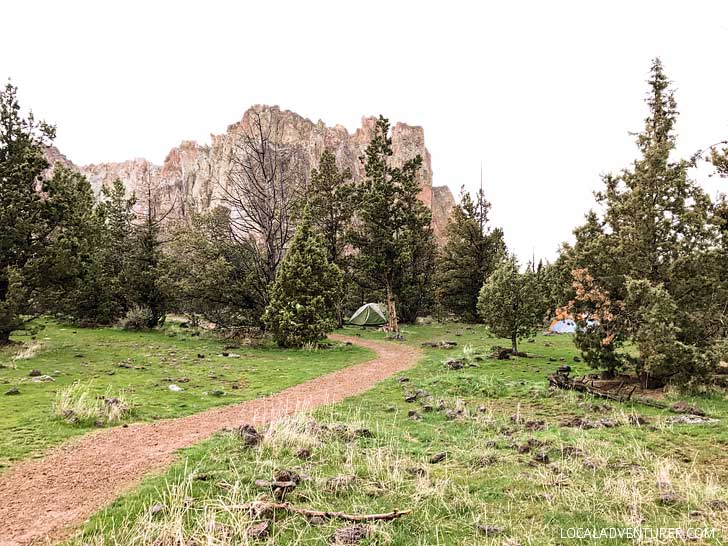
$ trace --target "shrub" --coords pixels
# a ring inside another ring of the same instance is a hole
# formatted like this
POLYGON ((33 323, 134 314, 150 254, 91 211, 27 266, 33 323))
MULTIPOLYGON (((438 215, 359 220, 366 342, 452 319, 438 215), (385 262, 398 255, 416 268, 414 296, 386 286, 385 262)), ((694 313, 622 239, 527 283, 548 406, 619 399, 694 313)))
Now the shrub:
POLYGON ((149 308, 141 306, 133 306, 126 314, 124 318, 120 322, 120 326, 125 330, 141 330, 149 328, 153 320, 151 311, 149 308))

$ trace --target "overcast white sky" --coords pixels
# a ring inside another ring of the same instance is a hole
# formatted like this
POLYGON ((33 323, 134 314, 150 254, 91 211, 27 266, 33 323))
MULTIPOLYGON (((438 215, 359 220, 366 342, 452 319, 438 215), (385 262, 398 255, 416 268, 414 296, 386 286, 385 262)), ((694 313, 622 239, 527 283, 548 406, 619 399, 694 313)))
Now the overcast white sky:
MULTIPOLYGON (((84 164, 144 157, 158 163, 182 140, 209 141, 209 133, 221 133, 253 103, 275 104, 313 119, 357 129, 362 115, 383 114, 393 120, 423 126, 433 160, 434 184, 476 189, 482 160, 494 224, 504 227, 508 244, 525 260, 532 256, 553 258, 560 241, 568 239, 590 204, 601 173, 626 166, 636 155, 630 131, 640 131, 646 111, 643 100, 650 60, 659 55, 676 87, 679 110, 679 150, 685 155, 728 136, 728 72, 725 67, 728 38, 728 2, 714 1, 495 2, 315 1, 76 2, 0 0, 0 79, 13 78, 24 106, 58 126, 57 146, 74 162, 84 164)), ((711 195, 728 183, 705 179, 711 195)))

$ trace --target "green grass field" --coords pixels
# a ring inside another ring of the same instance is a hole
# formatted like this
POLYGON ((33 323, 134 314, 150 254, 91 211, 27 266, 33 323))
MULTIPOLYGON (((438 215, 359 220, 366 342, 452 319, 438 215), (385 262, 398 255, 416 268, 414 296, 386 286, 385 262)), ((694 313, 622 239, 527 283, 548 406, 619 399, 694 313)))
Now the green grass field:
POLYGON ((52 409, 57 392, 75 383, 88 387, 92 395, 122 396, 132 403, 132 411, 123 422, 144 421, 187 415, 213 407, 263 396, 326 373, 367 359, 373 354, 362 348, 340 345, 316 352, 284 350, 271 346, 260 348, 245 347, 225 349, 225 344, 211 337, 197 336, 194 332, 171 323, 162 331, 146 332, 131 332, 115 329, 82 329, 49 322, 34 338, 19 336, 14 338, 25 345, 10 347, 0 354, 0 469, 24 457, 42 454, 44 450, 69 438, 90 431, 94 423, 71 424, 54 416, 52 409), (54 379, 47 382, 36 382, 28 375, 33 369, 54 379), (4 395, 14 386, 20 391, 19 395, 4 395), (169 390, 172 383, 185 390, 176 393, 169 390), (15 358, 20 350, 27 358, 15 358))
MULTIPOLYGON (((269 427, 261 445, 249 449, 234 433, 224 433, 183 452, 179 462, 164 474, 146 479, 140 487, 93 517, 71 545, 274 544, 329 545, 337 529, 347 525, 335 519, 313 522, 302 516, 279 511, 269 525, 267 538, 253 539, 248 530, 258 521, 243 505, 267 495, 252 484, 257 479, 270 479, 277 469, 295 470, 303 480, 286 498, 293 506, 362 514, 408 509, 413 512, 396 520, 371 524, 361 545, 519 545, 635 544, 629 537, 592 540, 569 537, 575 528, 651 528, 712 529, 714 536, 689 543, 724 544, 728 538, 728 430, 725 425, 728 405, 722 393, 687 398, 669 392, 667 400, 687 400, 721 421, 702 425, 670 424, 671 413, 646 406, 607 402, 547 388, 546 375, 564 361, 582 373, 588 369, 574 360, 576 352, 569 336, 537 336, 521 348, 535 357, 496 362, 488 357, 490 346, 506 342, 489 338, 481 326, 436 325, 405 328, 406 342, 418 346, 423 341, 449 339, 459 342, 453 350, 425 349, 425 356, 415 368, 392 379, 357 397, 269 427), (451 371, 442 364, 446 358, 462 356, 465 349, 473 366, 451 371), (576 417, 614 425, 588 429, 564 425, 565 420, 576 417), (428 392, 412 403, 405 396, 420 389, 428 392), (312 452, 308 461, 298 456, 301 448, 312 452), (433 456, 444 453, 442 461, 434 462, 433 456), (365 427, 372 435, 356 432, 365 427)), ((384 334, 347 328, 346 333, 382 339, 384 334)), ((659 543, 684 543, 674 538, 659 543)))

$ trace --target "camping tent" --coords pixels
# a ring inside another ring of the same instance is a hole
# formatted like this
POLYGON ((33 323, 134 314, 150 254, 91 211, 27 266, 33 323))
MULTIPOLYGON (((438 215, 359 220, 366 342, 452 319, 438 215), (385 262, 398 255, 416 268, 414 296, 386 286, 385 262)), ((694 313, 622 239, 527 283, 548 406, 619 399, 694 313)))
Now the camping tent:
POLYGON ((569 318, 558 320, 553 320, 548 329, 548 333, 557 334, 572 333, 576 333, 576 324, 573 319, 569 318))
POLYGON ((384 324, 387 322, 386 315, 378 303, 366 303, 359 308, 349 319, 349 323, 352 324, 362 326, 376 326, 384 324))

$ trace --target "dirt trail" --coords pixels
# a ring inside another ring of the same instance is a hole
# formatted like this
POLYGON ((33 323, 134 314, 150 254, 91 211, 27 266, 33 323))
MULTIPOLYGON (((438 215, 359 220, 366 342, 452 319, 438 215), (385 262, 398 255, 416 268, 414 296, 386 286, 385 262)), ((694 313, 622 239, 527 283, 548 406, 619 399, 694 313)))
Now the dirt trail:
POLYGON ((138 484, 143 477, 153 471, 160 470, 174 461, 176 450, 195 444, 223 428, 249 423, 258 425, 318 406, 338 401, 368 389, 378 382, 413 365, 419 353, 416 349, 398 344, 366 340, 336 335, 333 339, 350 342, 375 351, 378 355, 375 359, 296 385, 273 395, 180 418, 113 428, 89 434, 60 446, 41 459, 21 462, 0 476, 0 546, 15 546, 27 544, 52 544, 69 535, 92 514, 138 484))

